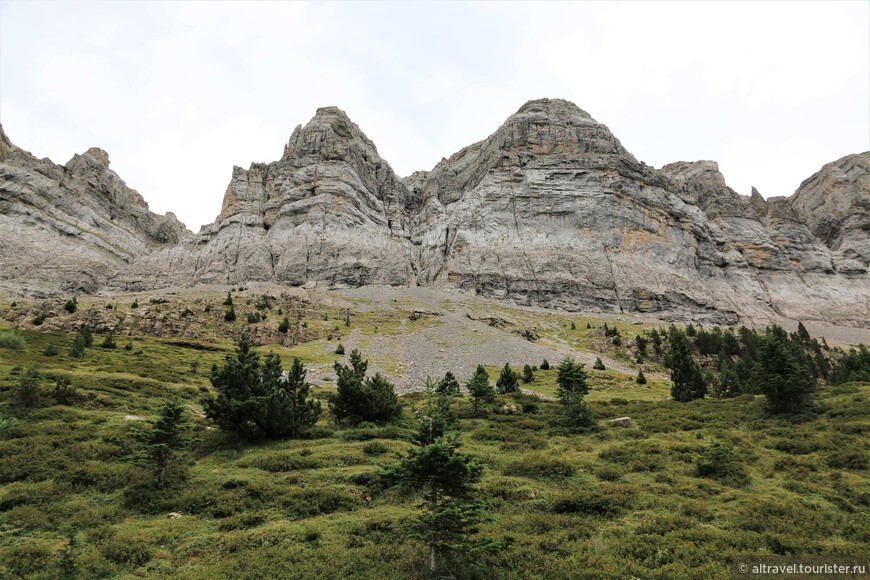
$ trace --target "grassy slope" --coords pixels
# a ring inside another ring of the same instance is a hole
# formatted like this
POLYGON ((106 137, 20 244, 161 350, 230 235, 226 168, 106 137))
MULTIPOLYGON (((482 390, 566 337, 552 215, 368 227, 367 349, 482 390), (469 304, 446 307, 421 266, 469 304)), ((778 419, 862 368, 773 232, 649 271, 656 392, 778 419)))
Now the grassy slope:
MULTIPOLYGON (((416 499, 370 489, 378 464, 396 462, 394 454, 408 448, 405 425, 336 430, 323 418, 319 439, 236 445, 201 419, 195 419, 199 442, 192 456, 188 483, 161 495, 136 489, 148 475, 131 461, 130 414, 152 418, 165 395, 179 393, 198 411, 201 392, 208 389, 207 370, 226 353, 178 347, 156 338, 136 338, 132 351, 124 351, 125 337, 114 352, 93 347, 81 361, 65 357, 72 337, 25 331, 25 351, 0 350, 0 404, 6 414, 9 393, 25 367, 39 363, 46 374, 69 372, 84 399, 74 407, 51 405, 26 413, 15 412, 21 422, 0 437, 0 576, 59 577, 70 533, 77 541, 71 555, 82 577, 156 575, 186 577, 372 577, 424 576, 426 552, 401 534, 402 523, 415 515, 416 499), (61 357, 41 356, 48 343, 59 345, 61 357)), ((591 404, 600 419, 628 415, 636 421, 636 428, 573 433, 563 426, 558 406, 541 402, 538 413, 461 419, 466 451, 479 455, 487 470, 480 489, 492 504, 483 534, 511 542, 508 550, 451 568, 461 577, 506 577, 729 577, 728 558, 737 553, 869 553, 870 535, 867 433, 870 428, 870 384, 823 388, 813 413, 792 419, 768 417, 760 397, 681 404, 665 400, 666 385, 637 386, 630 377, 611 371, 592 372, 591 404), (750 477, 749 485, 739 487, 696 476, 694 463, 712 436, 731 443, 750 477)), ((547 394, 554 389, 555 371, 540 372, 531 387, 547 394)), ((419 394, 403 398, 410 406, 419 401, 419 394)))

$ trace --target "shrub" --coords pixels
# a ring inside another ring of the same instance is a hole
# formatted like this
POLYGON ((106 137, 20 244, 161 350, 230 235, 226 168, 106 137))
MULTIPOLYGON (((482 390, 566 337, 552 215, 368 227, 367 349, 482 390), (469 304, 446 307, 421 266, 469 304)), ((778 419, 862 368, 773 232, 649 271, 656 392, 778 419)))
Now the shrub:
POLYGON ((129 341, 125 344, 124 349, 127 351, 131 351, 133 348, 133 344, 132 340, 127 340, 129 341))
POLYGON ((574 321, 572 321, 570 325, 571 330, 576 330, 576 325, 574 321))
POLYGON ((519 391, 518 376, 516 372, 511 369, 509 363, 505 363, 505 364, 496 383, 496 389, 501 394, 511 393, 519 391))
POLYGON ((847 382, 870 382, 870 352, 862 343, 857 350, 853 348, 840 359, 834 368, 831 377, 831 383, 835 385, 841 384, 847 382))
POLYGON ((72 404, 77 397, 76 389, 72 385, 70 375, 59 375, 56 379, 53 393, 53 397, 58 404, 65 405, 72 404))
POLYGON ((534 379, 534 375, 532 367, 526 363, 523 368, 523 372, 522 379, 524 383, 531 383, 534 379))
POLYGON ((222 304, 229 307, 233 306, 233 299, 231 293, 232 292, 228 292, 227 297, 223 303, 222 304))
POLYGON ((550 364, 547 359, 543 359, 542 364, 541 362, 540 369, 543 370, 549 370, 550 368, 550 364))
POLYGON ((285 316, 282 321, 279 325, 278 327, 278 331, 285 334, 289 331, 290 323, 288 317, 285 316))
POLYGON ((605 364, 601 361, 600 357, 596 357, 596 359, 593 365, 593 369, 598 370, 606 370, 605 364))
POLYGON ((107 334, 104 339, 100 346, 105 349, 115 349, 117 346, 111 334, 107 334))
POLYGON ((250 324, 255 324, 260 322, 261 321, 261 317, 259 313, 260 312, 252 312, 247 314, 247 322, 250 324))
POLYGON ((642 369, 640 369, 636 378, 636 383, 639 384, 647 384, 647 380, 644 374, 643 373, 642 369))
POLYGON ((338 422, 385 421, 400 416, 401 406, 393 385, 378 372, 372 377, 366 377, 368 361, 363 359, 355 348, 350 355, 350 367, 335 361, 334 366, 337 377, 337 392, 330 398, 330 410, 338 422))
POLYGON ((138 309, 139 307, 138 299, 134 299, 134 302, 131 304, 131 308, 134 309, 138 309))
POLYGON ((77 301, 75 297, 73 297, 66 302, 64 306, 64 310, 69 313, 73 313, 77 311, 77 301))
POLYGON ((460 395, 460 384, 452 372, 448 371, 445 375, 444 378, 439 381, 435 388, 438 393, 443 393, 456 395, 460 395))
POLYGON ((236 314, 233 306, 231 304, 228 309, 225 312, 224 316, 224 320, 228 322, 234 322, 236 319, 236 314))
POLYGON ((583 399, 582 395, 576 393, 569 395, 566 411, 568 421, 570 425, 576 428, 588 428, 594 426, 595 421, 593 412, 591 408, 583 399))
POLYGON ((466 386, 472 398, 472 409, 475 414, 479 414, 482 403, 490 403, 494 401, 495 397, 495 393, 493 388, 490 384, 488 374, 482 365, 478 365, 477 369, 471 379, 467 382, 466 386))
POLYGON ((378 456, 383 454, 389 451, 389 448, 377 441, 373 441, 363 445, 362 450, 366 455, 374 456, 378 456))
POLYGON ((621 515, 633 504, 636 493, 633 488, 625 486, 609 486, 605 489, 589 489, 576 492, 569 497, 556 500, 551 509, 555 514, 584 514, 608 518, 613 518, 621 515))
POLYGON ((60 352, 57 346, 53 344, 48 344, 42 355, 50 357, 57 356, 60 352))
POLYGON ((556 479, 574 476, 576 471, 574 467, 569 463, 560 459, 537 453, 526 456, 521 460, 510 463, 503 471, 505 475, 521 477, 556 479))
POLYGON ((26 348, 26 342, 21 335, 14 331, 0 331, 0 348, 3 348, 13 350, 22 350, 26 348))
POLYGON ((748 476, 744 468, 738 461, 731 446, 714 439, 703 451, 696 461, 697 474, 702 477, 707 477, 735 485, 745 485, 748 481, 748 476))
POLYGON ((338 355, 344 355, 345 353, 345 349, 342 343, 340 341, 335 350, 335 354, 338 355))
POLYGON ((88 348, 93 347, 93 336, 91 327, 89 325, 85 325, 79 329, 78 335, 82 337, 84 341, 84 346, 88 348))
POLYGON ((77 335, 74 340, 70 348, 69 352, 69 356, 75 358, 83 358, 85 353, 85 347, 86 341, 84 337, 80 335, 77 335))
POLYGON ((41 396, 41 378, 38 369, 34 367, 30 367, 23 376, 19 379, 18 384, 13 392, 12 400, 15 405, 26 409, 30 409, 39 405, 41 396))
POLYGON ((589 386, 587 380, 587 375, 584 369, 584 364, 576 362, 573 358, 566 357, 558 366, 557 384, 558 386, 556 394, 558 399, 563 405, 568 406, 570 399, 576 395, 581 397, 587 394, 589 390, 589 386))
POLYGON ((41 326, 44 322, 46 317, 46 313, 38 313, 32 320, 32 324, 36 326, 41 326))

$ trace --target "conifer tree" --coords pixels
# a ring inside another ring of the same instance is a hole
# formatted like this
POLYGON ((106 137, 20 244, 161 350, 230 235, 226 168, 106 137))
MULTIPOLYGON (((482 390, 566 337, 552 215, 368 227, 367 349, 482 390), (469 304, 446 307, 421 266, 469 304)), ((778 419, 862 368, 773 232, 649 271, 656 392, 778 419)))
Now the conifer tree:
POLYGON ((475 414, 479 414, 482 403, 491 403, 495 398, 495 392, 489 381, 488 373, 482 365, 478 365, 477 369, 472 377, 468 382, 466 386, 472 398, 472 409, 475 414))
POLYGON ((684 333, 672 325, 669 336, 670 350, 668 358, 671 370, 671 379, 673 383, 671 394, 674 400, 685 402, 705 397, 707 386, 700 368, 693 358, 691 347, 684 333))
POLYGON ((168 471, 178 453, 188 447, 190 443, 188 432, 190 425, 184 406, 178 401, 173 399, 166 402, 161 410, 159 418, 150 429, 134 433, 135 437, 142 443, 147 462, 154 471, 156 489, 164 489, 168 482, 168 471))
POLYGON ((505 364, 496 383, 497 391, 501 394, 519 392, 520 390, 518 382, 518 376, 516 372, 511 369, 509 363, 505 363, 505 364))
POLYGON ((567 407, 571 401, 573 397, 578 396, 582 399, 588 393, 589 387, 587 380, 587 374, 584 368, 584 364, 576 362, 573 358, 567 357, 558 365, 557 384, 558 386, 556 394, 560 402, 567 407))

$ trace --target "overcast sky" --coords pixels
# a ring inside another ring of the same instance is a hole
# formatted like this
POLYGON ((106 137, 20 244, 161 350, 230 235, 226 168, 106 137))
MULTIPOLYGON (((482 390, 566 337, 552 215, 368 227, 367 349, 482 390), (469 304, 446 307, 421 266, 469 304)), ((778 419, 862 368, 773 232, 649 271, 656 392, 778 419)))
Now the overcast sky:
POLYGON ((657 167, 676 160, 716 159, 730 186, 747 195, 754 184, 765 197, 790 194, 825 163, 870 148, 870 2, 578 3, 378 3, 34 2, 0 2, 0 123, 16 145, 61 164, 93 145, 109 151, 112 168, 158 212, 174 211, 194 232, 217 216, 233 166, 277 160, 295 125, 307 123, 319 106, 338 105, 361 127, 400 176, 431 167, 460 148, 486 137, 527 100, 545 96, 569 99, 607 126, 638 159, 657 167))

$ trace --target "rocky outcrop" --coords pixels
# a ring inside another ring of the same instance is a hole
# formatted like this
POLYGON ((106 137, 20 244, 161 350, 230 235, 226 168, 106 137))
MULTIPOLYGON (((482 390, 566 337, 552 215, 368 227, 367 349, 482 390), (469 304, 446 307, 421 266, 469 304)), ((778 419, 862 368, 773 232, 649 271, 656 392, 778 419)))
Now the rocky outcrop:
MULTIPOLYGON (((481 295, 551 308, 649 313, 663 319, 736 323, 741 317, 760 321, 780 317, 870 325, 868 154, 850 156, 826 166, 791 197, 743 196, 728 187, 715 161, 678 162, 656 169, 637 161, 605 126, 572 103, 556 99, 530 100, 490 136, 441 161, 432 169, 399 180, 373 144, 344 112, 334 107, 321 108, 307 125, 296 127, 279 160, 234 168, 218 218, 194 236, 180 238, 169 217, 161 224, 108 168, 108 156, 93 148, 61 168, 31 157, 0 141, 0 167, 27 167, 26 176, 43 189, 68 188, 73 205, 56 195, 42 205, 37 215, 53 215, 55 207, 89 225, 87 207, 100 218, 78 235, 89 241, 87 260, 57 278, 78 280, 91 267, 87 290, 108 277, 107 289, 144 290, 166 287, 270 281, 299 286, 419 285, 458 288, 481 295), (137 235, 107 237, 118 228, 137 235), (27 162, 10 162, 15 156, 27 155, 27 162)), ((0 199, 18 199, 15 212, 2 211, 3 220, 21 221, 25 180, 0 173, 0 199)))
POLYGON ((108 154, 97 147, 75 156, 63 167, 45 159, 40 160, 12 144, 0 126, 0 239, 0 288, 35 295, 47 295, 65 292, 91 292, 103 285, 108 278, 137 258, 163 247, 174 245, 188 232, 173 214, 158 215, 151 212, 140 194, 127 186, 109 166, 108 154))
POLYGON ((826 165, 818 172, 803 182, 792 197, 788 201, 801 221, 830 249, 847 260, 853 260, 861 265, 851 265, 858 268, 870 266, 870 151, 859 154, 849 155, 826 165))
POLYGON ((276 281, 291 285, 356 286, 371 284, 406 285, 413 282, 414 274, 410 257, 410 216, 415 208, 412 196, 371 142, 344 112, 334 107, 321 108, 307 126, 295 128, 280 160, 268 164, 254 163, 246 170, 235 166, 217 221, 201 230, 199 234, 168 251, 153 254, 121 273, 111 284, 127 290, 147 289, 159 284, 222 283, 234 284, 250 281, 276 281))
POLYGON ((784 199, 758 203, 729 189, 714 162, 674 163, 657 171, 637 161, 606 128, 570 102, 546 99, 527 103, 490 137, 440 162, 422 181, 422 208, 414 227, 421 284, 456 286, 491 297, 562 308, 654 312, 660 316, 734 323, 740 315, 756 318, 787 316, 867 320, 867 275, 859 271, 838 272, 829 249, 818 241, 784 199))

